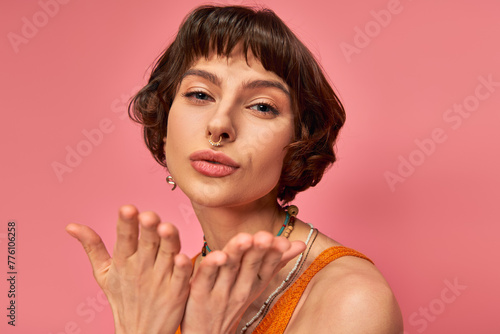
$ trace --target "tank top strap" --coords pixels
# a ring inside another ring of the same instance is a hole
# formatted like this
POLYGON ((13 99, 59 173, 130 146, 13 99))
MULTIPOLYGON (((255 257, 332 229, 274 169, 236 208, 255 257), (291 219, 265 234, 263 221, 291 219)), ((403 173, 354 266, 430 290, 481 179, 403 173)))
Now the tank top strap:
POLYGON ((320 270, 333 261, 344 256, 354 256, 365 259, 373 263, 370 259, 358 251, 342 246, 335 246, 324 250, 310 265, 304 272, 283 294, 253 332, 255 334, 280 334, 284 332, 297 305, 304 291, 311 280, 320 270))

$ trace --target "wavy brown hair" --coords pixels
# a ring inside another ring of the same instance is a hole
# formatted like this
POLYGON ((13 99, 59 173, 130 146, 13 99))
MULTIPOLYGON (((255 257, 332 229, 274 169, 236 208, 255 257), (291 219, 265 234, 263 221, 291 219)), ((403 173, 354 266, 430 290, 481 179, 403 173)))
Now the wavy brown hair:
POLYGON ((345 113, 342 105, 312 54, 273 11, 266 9, 238 6, 227 6, 221 7, 208 5, 195 8, 184 20, 175 39, 160 56, 154 65, 148 84, 133 97, 129 106, 129 114, 132 119, 143 126, 144 138, 147 146, 158 163, 167 168, 162 138, 166 138, 168 114, 183 74, 201 57, 208 58, 211 52, 227 57, 238 43, 242 43, 244 55, 251 51, 267 70, 275 73, 284 80, 290 89, 295 127, 293 142, 289 144, 278 186, 278 198, 285 203, 294 199, 297 193, 317 184, 321 179, 326 168, 336 161, 334 145, 340 129, 345 121, 345 113))

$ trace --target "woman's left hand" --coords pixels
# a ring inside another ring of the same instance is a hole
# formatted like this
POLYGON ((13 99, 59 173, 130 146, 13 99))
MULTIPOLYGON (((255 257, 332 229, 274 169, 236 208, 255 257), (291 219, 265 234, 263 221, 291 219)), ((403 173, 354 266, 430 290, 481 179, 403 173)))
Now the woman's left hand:
POLYGON ((247 308, 263 291, 277 272, 284 267, 286 263, 302 252, 305 248, 305 243, 298 241, 291 242, 283 237, 277 237, 267 232, 259 232, 254 235, 244 234, 239 234, 230 240, 222 251, 212 251, 202 260, 191 282, 191 288, 181 328, 183 334, 200 333, 234 334, 247 308))

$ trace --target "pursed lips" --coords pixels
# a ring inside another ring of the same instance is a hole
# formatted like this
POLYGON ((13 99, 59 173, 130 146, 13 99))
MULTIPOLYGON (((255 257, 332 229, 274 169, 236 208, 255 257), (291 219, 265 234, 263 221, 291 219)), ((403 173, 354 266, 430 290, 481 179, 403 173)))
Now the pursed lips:
POLYGON ((198 172, 206 176, 213 177, 222 177, 230 175, 234 173, 240 166, 235 161, 225 154, 221 152, 217 152, 210 150, 202 150, 192 153, 189 157, 192 167, 198 172))

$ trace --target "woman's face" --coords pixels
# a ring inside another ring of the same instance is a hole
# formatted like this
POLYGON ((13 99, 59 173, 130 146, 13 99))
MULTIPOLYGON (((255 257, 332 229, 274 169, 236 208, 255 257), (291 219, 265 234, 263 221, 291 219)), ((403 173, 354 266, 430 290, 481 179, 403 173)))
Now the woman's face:
POLYGON ((178 185, 194 204, 211 207, 243 205, 258 200, 276 201, 276 187, 280 177, 284 157, 286 153, 285 147, 291 142, 293 134, 293 115, 288 87, 281 78, 272 72, 266 71, 260 62, 249 52, 248 63, 240 49, 235 49, 229 58, 213 55, 208 59, 200 58, 183 76, 169 113, 165 151, 167 164, 169 171, 178 185), (209 142, 209 138, 216 143, 222 138, 221 146, 214 146, 209 142))

